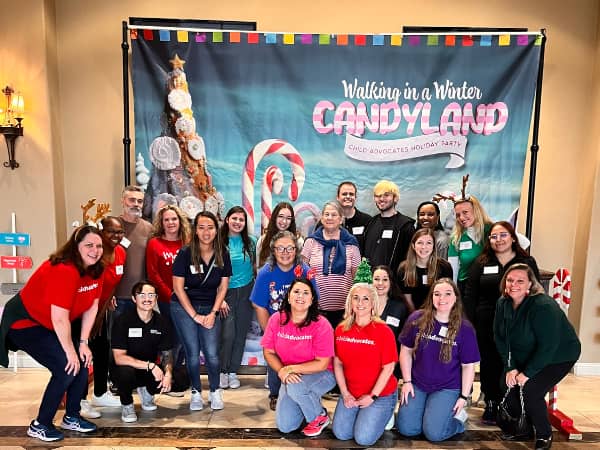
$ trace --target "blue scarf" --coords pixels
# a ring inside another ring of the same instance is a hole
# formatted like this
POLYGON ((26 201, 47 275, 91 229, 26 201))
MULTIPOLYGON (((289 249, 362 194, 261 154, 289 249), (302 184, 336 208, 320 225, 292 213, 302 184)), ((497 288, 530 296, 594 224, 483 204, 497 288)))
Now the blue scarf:
POLYGON ((329 262, 332 249, 336 249, 334 258, 331 265, 331 273, 343 275, 346 270, 346 245, 353 245, 358 246, 358 242, 355 236, 351 234, 344 228, 340 228, 340 239, 325 239, 323 235, 323 228, 319 227, 314 233, 309 236, 315 240, 323 246, 323 275, 329 275, 329 262))

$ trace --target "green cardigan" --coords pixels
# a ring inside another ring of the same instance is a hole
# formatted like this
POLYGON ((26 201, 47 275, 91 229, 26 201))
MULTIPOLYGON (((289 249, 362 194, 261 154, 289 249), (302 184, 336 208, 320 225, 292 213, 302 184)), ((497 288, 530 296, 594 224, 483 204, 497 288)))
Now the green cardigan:
POLYGON ((531 296, 527 296, 515 311, 513 307, 512 300, 506 297, 501 297, 497 304, 494 322, 494 336, 497 348, 503 361, 505 372, 515 369, 531 378, 548 365, 569 362, 575 362, 579 357, 581 350, 580 342, 573 327, 564 313, 553 299, 545 294, 538 294, 531 296))

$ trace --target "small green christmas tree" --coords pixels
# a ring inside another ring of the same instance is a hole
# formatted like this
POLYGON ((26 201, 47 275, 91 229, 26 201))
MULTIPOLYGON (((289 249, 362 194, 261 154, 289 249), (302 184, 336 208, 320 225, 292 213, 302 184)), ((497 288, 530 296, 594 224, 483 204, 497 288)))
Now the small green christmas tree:
POLYGON ((373 279, 370 265, 366 258, 362 258, 361 262, 358 267, 356 274, 353 281, 354 284, 359 283, 365 283, 372 284, 373 279))

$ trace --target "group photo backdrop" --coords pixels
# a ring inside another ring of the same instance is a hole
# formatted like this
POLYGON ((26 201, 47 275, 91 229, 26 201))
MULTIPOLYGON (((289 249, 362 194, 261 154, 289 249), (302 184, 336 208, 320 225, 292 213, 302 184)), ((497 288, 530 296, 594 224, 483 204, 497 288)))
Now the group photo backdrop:
MULTIPOLYGON (((262 217, 269 214, 271 206, 284 199, 312 214, 336 195, 336 185, 347 178, 358 184, 358 208, 373 213, 372 187, 378 180, 389 179, 397 183, 401 190, 400 211, 414 217, 417 204, 439 193, 459 193, 462 175, 470 173, 468 192, 479 197, 489 214, 497 220, 509 218, 519 205, 539 60, 541 37, 539 33, 463 35, 348 35, 135 29, 131 31, 135 132, 136 174, 138 183, 148 188, 147 216, 153 215, 162 193, 164 201, 180 204, 189 215, 206 208, 222 213, 233 205, 243 205, 249 212, 254 233, 259 235, 262 217)), ((302 230, 312 224, 310 214, 305 224, 298 224, 302 230)))

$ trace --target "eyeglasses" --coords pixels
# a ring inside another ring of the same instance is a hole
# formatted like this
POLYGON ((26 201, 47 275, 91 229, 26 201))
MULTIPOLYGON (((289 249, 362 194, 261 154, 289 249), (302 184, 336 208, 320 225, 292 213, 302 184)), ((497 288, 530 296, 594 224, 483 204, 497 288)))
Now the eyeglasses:
POLYGON ((273 248, 278 253, 292 253, 296 251, 296 247, 292 246, 282 247, 284 246, 278 246, 273 248))
POLYGON ((146 293, 140 292, 142 293, 137 293, 136 296, 137 297, 141 299, 148 299, 153 300, 157 298, 157 294, 155 293, 146 293))
POLYGON ((292 216, 288 216, 282 215, 281 214, 276 216, 278 220, 291 221, 293 220, 292 216))
POLYGON ((509 237, 510 235, 510 233, 506 232, 501 232, 499 233, 490 235, 489 238, 491 241, 495 241, 499 239, 505 239, 509 237))

